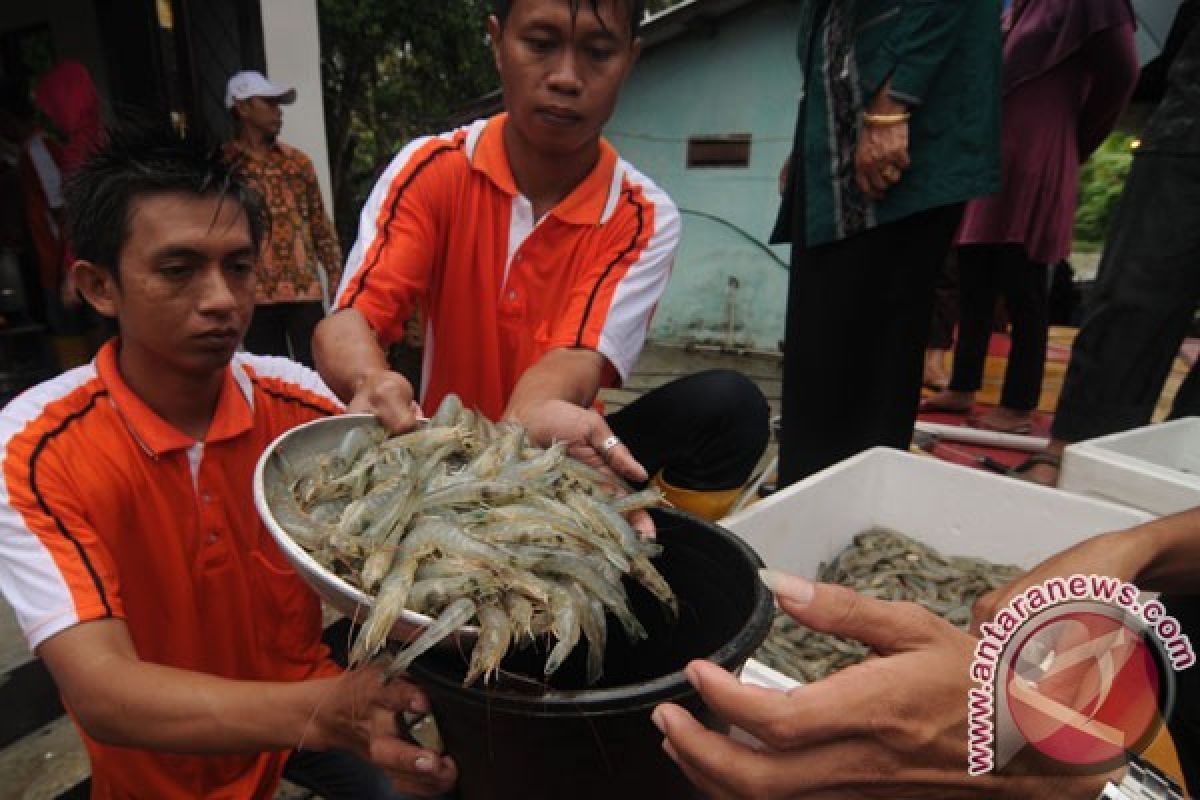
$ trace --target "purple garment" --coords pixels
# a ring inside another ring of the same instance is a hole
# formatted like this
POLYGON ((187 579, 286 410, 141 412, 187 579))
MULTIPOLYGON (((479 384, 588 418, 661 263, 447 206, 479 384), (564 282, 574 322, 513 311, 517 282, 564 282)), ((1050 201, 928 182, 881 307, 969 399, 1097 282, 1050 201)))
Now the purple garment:
POLYGON ((1005 42, 1003 118, 1001 140, 1003 169, 1001 193, 968 203, 958 238, 958 244, 1022 243, 1031 261, 1052 265, 1070 255, 1080 166, 1111 130, 1133 91, 1138 72, 1133 36, 1134 21, 1127 0, 1033 0, 1022 8, 1005 42))

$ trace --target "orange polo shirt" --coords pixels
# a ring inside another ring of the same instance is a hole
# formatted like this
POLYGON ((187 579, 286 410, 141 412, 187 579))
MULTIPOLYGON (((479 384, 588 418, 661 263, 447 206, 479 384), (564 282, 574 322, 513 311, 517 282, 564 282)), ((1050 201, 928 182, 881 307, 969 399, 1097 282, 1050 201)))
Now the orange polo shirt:
POLYGON ((419 302, 427 312, 421 403, 434 409, 448 391, 457 392, 465 403, 497 419, 520 376, 549 350, 566 347, 592 349, 604 354, 620 378, 626 378, 640 353, 653 311, 666 286, 680 234, 679 214, 668 196, 601 140, 599 160, 589 175, 541 220, 534 220, 531 203, 517 190, 502 138, 507 116, 503 114, 443 135, 416 139, 394 159, 375 187, 361 215, 359 237, 348 259, 335 307, 360 310, 386 347, 402 335, 403 325, 419 302))
MULTIPOLYGON (((252 474, 260 454, 277 435, 303 422, 340 411, 338 404, 313 372, 283 359, 238 354, 228 369, 207 440, 198 444, 156 415, 126 386, 116 366, 117 340, 106 344, 92 364, 74 369, 21 395, 0 413, 0 588, 14 610, 31 649, 70 626, 109 617, 124 618, 141 660, 235 679, 291 681, 337 672, 321 642, 320 602, 293 571, 257 516, 252 498, 252 474)), ((102 745, 83 734, 92 764, 92 798, 271 798, 288 752, 221 756, 176 755, 102 745)))

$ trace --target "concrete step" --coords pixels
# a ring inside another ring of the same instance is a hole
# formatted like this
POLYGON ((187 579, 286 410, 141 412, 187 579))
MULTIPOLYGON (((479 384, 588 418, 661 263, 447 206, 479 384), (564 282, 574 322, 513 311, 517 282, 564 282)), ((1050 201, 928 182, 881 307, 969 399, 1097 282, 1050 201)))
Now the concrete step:
MULTIPOLYGON (((31 657, 10 609, 0 598, 0 710, 0 800, 87 800, 90 793, 90 766, 84 745, 73 722, 65 714, 52 679, 41 661, 31 657)), ((316 795, 284 781, 274 800, 312 800, 316 795)), ((332 647, 342 644, 347 636, 343 624, 328 628, 327 637, 332 647)))
POLYGON ((64 715, 54 721, 24 736, 0 751, 0 800, 56 800, 73 796, 71 792, 81 785, 91 773, 86 752, 73 723, 64 715))

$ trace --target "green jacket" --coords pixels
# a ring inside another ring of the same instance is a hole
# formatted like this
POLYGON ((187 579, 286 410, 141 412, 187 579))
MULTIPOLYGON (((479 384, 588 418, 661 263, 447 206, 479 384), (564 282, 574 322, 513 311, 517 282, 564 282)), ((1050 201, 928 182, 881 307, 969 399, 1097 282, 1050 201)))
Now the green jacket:
POLYGON ((1001 0, 801 0, 799 52, 803 78, 793 154, 804 160, 794 164, 773 241, 795 241, 809 247, 835 241, 918 212, 997 192, 1000 186, 1001 0), (861 194, 854 183, 853 159, 863 108, 891 76, 891 96, 911 106, 909 155, 913 165, 878 204, 861 194), (834 2, 841 14, 829 13, 834 2))

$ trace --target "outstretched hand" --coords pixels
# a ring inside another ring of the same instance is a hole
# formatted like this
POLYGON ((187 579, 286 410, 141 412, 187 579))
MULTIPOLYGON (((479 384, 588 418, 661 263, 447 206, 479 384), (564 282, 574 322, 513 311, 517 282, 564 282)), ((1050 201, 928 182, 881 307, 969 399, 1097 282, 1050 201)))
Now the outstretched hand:
MULTIPOLYGON (((518 420, 525 428, 532 443, 545 448, 556 442, 566 442, 568 455, 602 472, 636 483, 644 482, 649 479, 646 471, 636 459, 626 445, 614 436, 604 417, 593 409, 583 407, 562 399, 548 399, 525 411, 518 420)), ((653 521, 644 511, 631 515, 630 523, 643 534, 654 535, 653 521)))
POLYGON ((369 371, 360 382, 347 406, 347 411, 351 413, 370 413, 376 416, 385 429, 391 434, 404 433, 415 429, 421 411, 415 400, 412 386, 405 377, 389 369, 369 371))
POLYGON ((709 661, 693 661, 686 673, 708 707, 724 720, 745 730, 764 744, 759 750, 701 726, 686 710, 672 704, 659 705, 653 716, 665 737, 664 748, 692 782, 712 798, 1094 798, 1103 780, 1088 778, 969 776, 967 772, 967 704, 974 639, 918 606, 872 599, 845 588, 767 573, 781 608, 806 627, 864 641, 880 655, 815 683, 783 692, 744 684, 709 661))
POLYGON ((1124 532, 1115 532, 1097 536, 1079 543, 1049 558, 1009 583, 980 597, 972 609, 972 630, 977 633, 981 624, 992 619, 1019 594, 1054 577, 1067 577, 1078 574, 1113 577, 1128 582, 1133 581, 1152 555, 1144 543, 1124 532))

